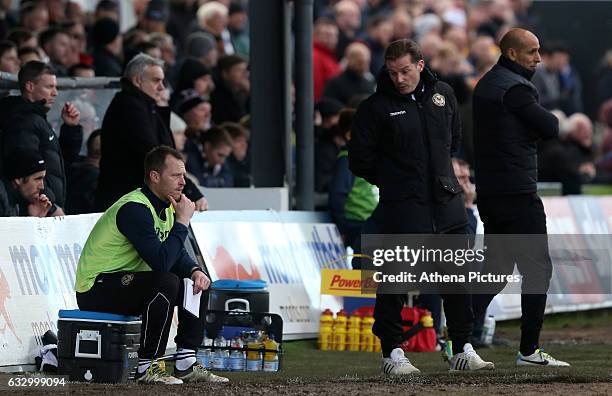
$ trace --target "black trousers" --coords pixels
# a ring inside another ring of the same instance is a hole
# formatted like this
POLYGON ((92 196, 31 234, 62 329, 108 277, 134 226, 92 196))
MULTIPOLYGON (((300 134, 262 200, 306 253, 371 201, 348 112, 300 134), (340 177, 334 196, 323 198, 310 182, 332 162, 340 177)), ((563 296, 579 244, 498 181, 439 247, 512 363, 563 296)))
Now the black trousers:
MULTIPOLYGON (((477 204, 480 216, 484 224, 485 234, 485 245, 490 248, 485 252, 484 272, 500 274, 512 274, 515 264, 522 276, 521 315, 521 335, 520 350, 522 354, 532 354, 539 346, 539 337, 543 321, 547 297, 547 292, 552 274, 552 265, 545 236, 547 232, 544 208, 541 200, 536 193, 530 194, 495 196, 479 195, 477 204), (529 252, 524 251, 528 249, 493 249, 501 243, 492 236, 496 234, 509 234, 526 235, 525 239, 534 239, 535 234, 543 236, 530 246, 529 252)), ((506 283, 498 283, 491 294, 473 295, 475 316, 483 316, 491 300, 505 287, 506 283)))
POLYGON ((208 291, 203 291, 200 303, 199 319, 183 309, 183 280, 173 273, 165 272, 118 272, 99 275, 91 289, 84 293, 76 293, 78 306, 81 310, 85 310, 127 315, 135 315, 142 316, 142 323, 139 349, 138 354, 140 359, 151 359, 163 356, 165 352, 174 311, 174 306, 178 306, 178 328, 175 340, 178 347, 196 350, 202 343, 204 332, 206 310, 208 301, 208 291))
MULTIPOLYGON (((380 338, 383 356, 388 357, 391 351, 400 346, 403 341, 403 333, 401 311, 407 302, 407 295, 397 294, 377 294, 374 312, 375 322, 373 326, 373 333, 380 338)), ((453 353, 460 353, 464 344, 469 342, 472 332, 474 316, 473 316, 471 295, 466 293, 442 295, 444 310, 446 317, 449 337, 453 342, 453 353)), ((375 223, 380 232, 393 234, 410 233, 432 234, 433 230, 426 228, 416 230, 412 228, 415 219, 414 210, 404 211, 402 205, 396 203, 390 204, 380 203, 372 216, 375 223)), ((466 225, 447 233, 451 234, 470 234, 466 225)), ((419 212, 418 217, 431 218, 429 207, 425 206, 419 212)), ((418 224, 426 224, 424 221, 418 224)))

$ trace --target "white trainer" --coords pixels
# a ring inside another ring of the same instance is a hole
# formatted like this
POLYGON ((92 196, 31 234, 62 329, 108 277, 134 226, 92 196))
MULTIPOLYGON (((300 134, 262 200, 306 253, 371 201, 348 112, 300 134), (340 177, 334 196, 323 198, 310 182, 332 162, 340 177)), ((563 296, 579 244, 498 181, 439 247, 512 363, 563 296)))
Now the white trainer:
POLYGON ((449 371, 452 372, 486 370, 493 370, 495 367, 493 362, 484 361, 475 351, 470 343, 466 343, 463 347, 463 352, 452 356, 449 361, 450 367, 449 371))
POLYGON ((543 349, 539 347, 532 355, 524 356, 519 352, 517 356, 516 363, 517 366, 527 366, 552 367, 570 367, 571 365, 565 361, 557 360, 547 353, 545 353, 543 349))
POLYGON ((420 370, 411 364, 408 358, 405 357, 404 352, 401 348, 396 348, 392 350, 389 358, 383 358, 382 366, 382 370, 384 374, 391 375, 407 375, 420 372, 420 370))

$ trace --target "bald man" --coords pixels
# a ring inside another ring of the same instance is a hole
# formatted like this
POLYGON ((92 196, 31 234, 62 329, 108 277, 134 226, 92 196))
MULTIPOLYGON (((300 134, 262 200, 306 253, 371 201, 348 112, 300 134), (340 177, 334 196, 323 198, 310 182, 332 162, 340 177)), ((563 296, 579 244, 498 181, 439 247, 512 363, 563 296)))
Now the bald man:
MULTIPOLYGON (((546 237, 546 218, 542 202, 537 194, 537 140, 558 138, 559 128, 557 118, 538 103, 538 91, 530 81, 541 58, 539 52, 540 46, 537 36, 526 30, 516 28, 503 35, 500 45, 502 54, 496 65, 482 77, 476 86, 473 97, 473 112, 476 188, 478 199, 477 205, 485 230, 485 243, 487 247, 484 272, 505 275, 512 274, 515 262, 522 276, 521 293, 521 342, 516 364, 520 366, 558 367, 570 365, 543 352, 539 340, 552 270, 546 237), (509 246, 496 234, 512 234, 525 236, 519 241, 523 246, 509 246)), ((484 313, 494 296, 506 286, 506 282, 499 282, 486 289, 480 288, 479 292, 489 293, 474 295, 474 313, 476 317, 484 313)))
POLYGON ((369 49, 365 44, 358 42, 354 42, 347 47, 344 58, 346 65, 346 69, 339 75, 333 78, 326 83, 323 96, 333 98, 348 106, 353 105, 352 101, 360 97, 364 98, 374 93, 376 85, 374 77, 370 72, 371 53, 369 49))

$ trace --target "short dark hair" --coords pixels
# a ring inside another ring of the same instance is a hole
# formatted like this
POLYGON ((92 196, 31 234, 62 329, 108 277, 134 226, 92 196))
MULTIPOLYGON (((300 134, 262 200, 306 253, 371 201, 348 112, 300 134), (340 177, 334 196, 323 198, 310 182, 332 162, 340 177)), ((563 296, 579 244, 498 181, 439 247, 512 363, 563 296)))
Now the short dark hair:
POLYGON ((94 67, 88 64, 84 63, 78 63, 71 66, 68 70, 68 75, 73 77, 76 76, 76 72, 79 70, 90 70, 95 71, 94 67))
POLYGON ((40 59, 40 54, 37 48, 33 47, 23 47, 19 49, 18 50, 18 57, 20 57, 27 54, 32 54, 30 53, 36 54, 40 59))
POLYGON ((235 66, 242 63, 246 63, 248 64, 247 60, 242 57, 238 55, 227 55, 219 58, 217 66, 220 73, 221 72, 228 71, 235 66))
POLYGON ((144 163, 144 181, 146 185, 149 181, 149 175, 151 171, 156 171, 161 174, 165 168, 165 163, 166 157, 170 156, 182 161, 185 161, 181 153, 175 149, 168 146, 162 145, 154 148, 148 152, 145 158, 144 163))
POLYGON ((7 40, 14 42, 18 47, 24 42, 29 40, 34 37, 35 37, 33 33, 26 29, 22 28, 13 28, 8 32, 7 36, 7 40))
POLYGON ((5 53, 11 49, 15 49, 16 51, 16 45, 12 42, 7 40, 3 40, 1 41, 0 42, 0 57, 4 55, 5 53))
POLYGON ((100 0, 97 5, 95 11, 95 12, 104 11, 118 11, 118 5, 115 1, 111 0, 100 0))
POLYGON ((50 42, 58 35, 63 34, 69 37, 71 37, 69 32, 66 30, 59 28, 55 27, 52 27, 47 29, 40 33, 39 38, 39 46, 44 49, 45 45, 50 42))
POLYGON ((40 78, 44 74, 56 75, 54 68, 48 64, 38 61, 34 60, 28 62, 22 66, 18 74, 18 79, 19 87, 22 93, 25 91, 25 86, 27 82, 32 82, 36 83, 40 78))
POLYGON ((420 48, 418 44, 414 41, 409 39, 401 39, 393 42, 389 44, 385 51, 384 56, 385 61, 393 61, 409 54, 413 63, 423 59, 422 53, 420 48))
POLYGON ((232 147, 233 142, 230 134, 226 130, 222 128, 217 126, 213 126, 208 130, 204 133, 201 134, 201 140, 202 144, 209 143, 213 147, 217 147, 222 145, 226 145, 232 147))
POLYGON ((224 122, 219 126, 224 129, 228 132, 232 139, 238 139, 236 138, 244 137, 248 141, 250 137, 250 134, 247 128, 240 124, 235 122, 224 122))

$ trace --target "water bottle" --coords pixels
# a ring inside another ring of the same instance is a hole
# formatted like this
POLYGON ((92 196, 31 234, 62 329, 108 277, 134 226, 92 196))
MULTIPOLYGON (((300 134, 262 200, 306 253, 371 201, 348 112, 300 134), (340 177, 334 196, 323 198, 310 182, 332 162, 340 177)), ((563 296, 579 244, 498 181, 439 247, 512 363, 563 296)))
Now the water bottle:
POLYGON ((228 351, 224 348, 226 347, 226 342, 225 338, 220 334, 214 341, 215 349, 213 355, 212 368, 216 370, 222 370, 220 371, 226 370, 228 361, 227 356, 228 351))
POLYGON ((248 348, 246 366, 246 371, 262 371, 263 367, 263 354, 261 350, 263 349, 263 344, 261 340, 261 335, 256 331, 250 334, 247 344, 248 348))
POLYGON ((493 337, 494 336, 496 323, 494 317, 490 314, 485 320, 483 326, 482 336, 482 340, 485 345, 492 345, 493 337))
POLYGON ((240 337, 235 337, 231 342, 231 348, 232 348, 229 359, 230 359, 230 371, 245 371, 246 363, 246 357, 245 353, 243 349, 244 343, 240 337))
POLYGON ((279 345, 275 340, 272 334, 268 339, 263 342, 265 349, 263 365, 263 371, 268 372, 275 372, 279 370, 279 359, 278 355, 279 345))
POLYGON ((211 352, 212 340, 205 338, 201 347, 197 349, 196 359, 203 367, 207 369, 211 367, 211 352))

